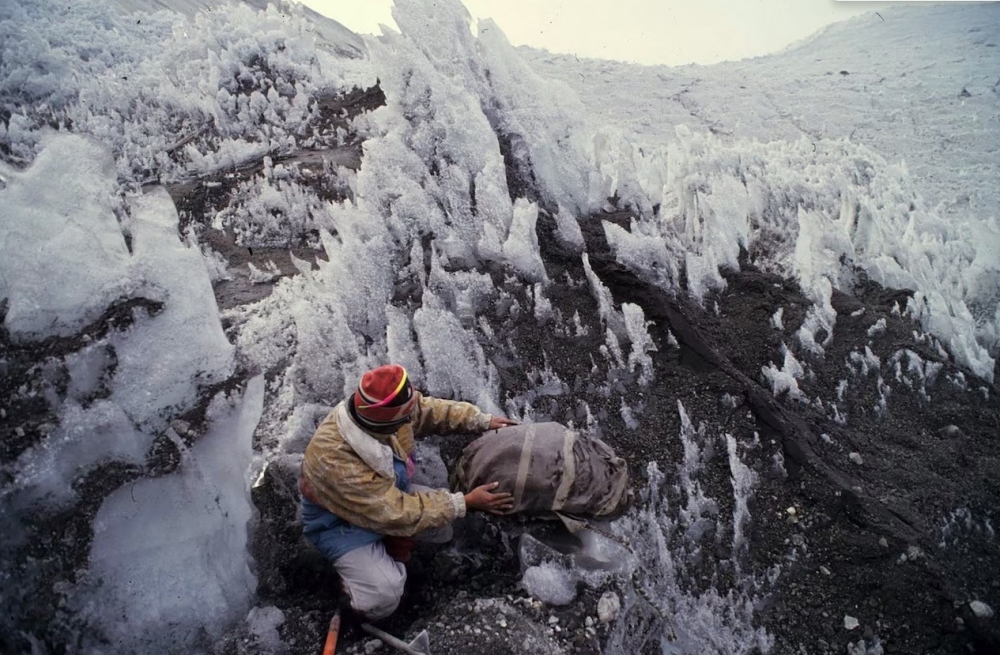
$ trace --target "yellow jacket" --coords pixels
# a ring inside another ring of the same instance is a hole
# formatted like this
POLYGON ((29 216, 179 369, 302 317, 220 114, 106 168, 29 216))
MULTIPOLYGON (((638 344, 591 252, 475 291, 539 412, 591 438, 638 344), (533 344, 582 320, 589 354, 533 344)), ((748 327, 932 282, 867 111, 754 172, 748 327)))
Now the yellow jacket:
POLYGON ((319 426, 307 447, 302 467, 303 482, 310 500, 351 524, 379 534, 399 536, 412 536, 427 529, 443 526, 466 513, 464 494, 438 490, 407 493, 396 487, 393 456, 406 460, 413 451, 414 435, 443 434, 458 432, 479 433, 486 431, 492 417, 471 404, 426 397, 417 393, 417 406, 409 422, 392 435, 380 435, 364 431, 350 415, 345 401, 337 405, 319 426))

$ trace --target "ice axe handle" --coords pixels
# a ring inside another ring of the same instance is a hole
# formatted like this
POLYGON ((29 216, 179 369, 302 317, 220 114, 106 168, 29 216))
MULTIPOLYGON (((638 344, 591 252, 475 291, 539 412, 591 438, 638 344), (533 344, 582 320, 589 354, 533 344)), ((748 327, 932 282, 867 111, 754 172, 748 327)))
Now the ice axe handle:
POLYGON ((413 642, 409 644, 383 631, 368 623, 362 623, 361 626, 365 631, 389 645, 397 649, 410 655, 430 655, 427 638, 424 632, 422 640, 420 634, 413 642))
POLYGON ((339 608, 334 614, 330 621, 329 628, 324 647, 323 655, 334 655, 336 650, 340 627, 341 627, 341 616, 339 608))

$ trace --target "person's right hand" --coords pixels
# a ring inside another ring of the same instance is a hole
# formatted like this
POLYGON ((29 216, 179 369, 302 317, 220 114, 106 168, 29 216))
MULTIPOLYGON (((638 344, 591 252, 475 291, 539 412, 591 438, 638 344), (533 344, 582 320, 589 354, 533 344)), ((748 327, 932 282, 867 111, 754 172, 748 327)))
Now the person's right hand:
POLYGON ((492 490, 499 486, 499 482, 493 482, 476 487, 470 492, 464 496, 467 508, 487 511, 496 514, 503 514, 512 509, 514 502, 510 493, 492 493, 492 490))

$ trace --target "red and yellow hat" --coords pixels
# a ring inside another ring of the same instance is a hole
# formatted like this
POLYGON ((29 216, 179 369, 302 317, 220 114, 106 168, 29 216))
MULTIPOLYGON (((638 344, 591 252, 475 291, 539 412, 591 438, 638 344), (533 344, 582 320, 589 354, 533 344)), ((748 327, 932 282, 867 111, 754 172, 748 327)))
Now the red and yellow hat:
POLYGON ((406 371, 402 366, 393 364, 379 367, 365 373, 353 397, 353 404, 359 421, 366 426, 377 428, 383 428, 403 423, 408 420, 416 405, 416 395, 413 390, 406 371))

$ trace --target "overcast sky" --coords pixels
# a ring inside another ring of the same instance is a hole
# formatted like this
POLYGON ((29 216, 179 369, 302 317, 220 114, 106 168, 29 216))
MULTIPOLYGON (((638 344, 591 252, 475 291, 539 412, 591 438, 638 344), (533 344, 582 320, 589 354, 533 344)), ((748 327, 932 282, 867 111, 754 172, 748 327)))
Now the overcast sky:
MULTIPOLYGON (((826 24, 843 20, 855 14, 879 10, 891 4, 884 2, 838 2, 834 0, 463 0, 473 18, 493 18, 514 45, 528 45, 581 56, 658 64, 712 63, 761 55, 777 51, 813 33, 826 24)), ((391 16, 392 0, 301 0, 305 4, 359 33, 377 33, 380 22, 396 28, 391 16)))

